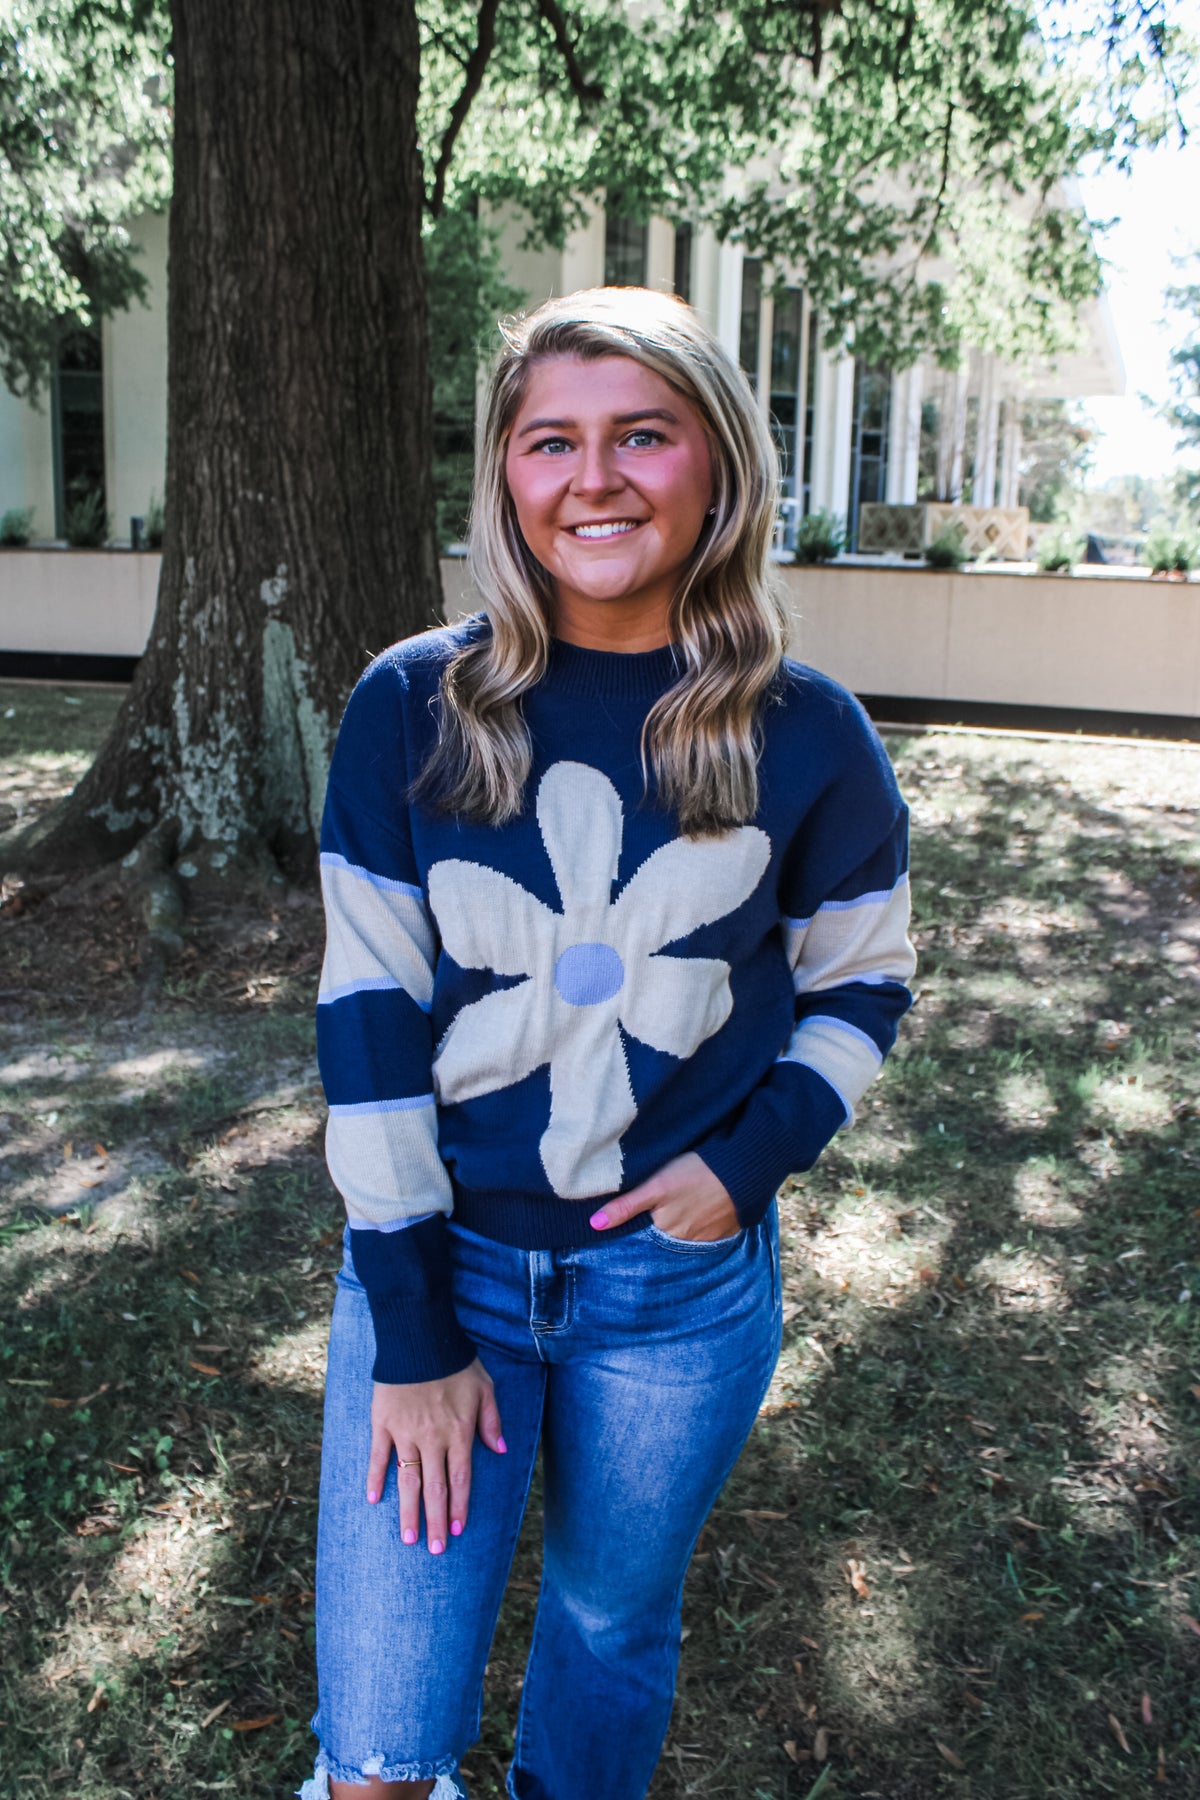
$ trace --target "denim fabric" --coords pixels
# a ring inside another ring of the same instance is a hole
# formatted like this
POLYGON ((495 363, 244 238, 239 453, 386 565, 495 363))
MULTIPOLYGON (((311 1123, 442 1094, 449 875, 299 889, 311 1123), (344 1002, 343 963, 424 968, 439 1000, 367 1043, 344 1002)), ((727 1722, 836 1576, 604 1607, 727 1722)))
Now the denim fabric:
POLYGON ((439 1557, 400 1542, 394 1461, 379 1505, 365 1502, 374 1342, 367 1300, 348 1251, 338 1282, 329 1349, 317 1556, 318 1759, 307 1800, 323 1800, 329 1775, 348 1781, 439 1777, 438 1800, 467 1793, 458 1765, 479 1732, 483 1674, 540 1444, 545 1468, 544 1572, 507 1785, 516 1800, 643 1800, 669 1723, 678 1660, 682 1582, 699 1532, 754 1422, 777 1359, 782 1325, 774 1206, 760 1223, 713 1244, 677 1241, 650 1225, 634 1235, 581 1248, 527 1252, 489 1240, 452 1221, 455 1309, 494 1382, 508 1454, 494 1454, 476 1440, 468 1524, 439 1557))

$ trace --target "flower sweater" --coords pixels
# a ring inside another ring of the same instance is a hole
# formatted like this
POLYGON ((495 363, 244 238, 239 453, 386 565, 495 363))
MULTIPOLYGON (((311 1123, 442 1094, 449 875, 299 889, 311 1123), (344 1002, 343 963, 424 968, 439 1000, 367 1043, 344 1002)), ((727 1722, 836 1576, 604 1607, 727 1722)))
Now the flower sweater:
MULTIPOLYGON (((760 1219, 785 1176, 811 1167, 877 1072, 909 1002, 907 813, 879 738, 856 699, 827 676, 787 661, 763 713, 759 811, 753 821, 717 837, 688 838, 646 785, 639 754, 642 725, 652 704, 677 677, 672 649, 621 655, 554 642, 546 675, 523 699, 534 755, 521 816, 496 829, 414 803, 408 789, 434 742, 440 673, 465 636, 488 629, 481 619, 399 643, 372 663, 348 702, 331 767, 320 850, 328 939, 317 1010, 319 1060, 329 1106, 327 1163, 348 1210, 354 1265, 372 1306, 378 1382, 424 1381, 464 1368, 476 1353, 453 1315, 446 1216, 506 1244, 547 1249, 605 1241, 587 1222, 599 1198, 633 1188, 678 1154, 696 1151, 728 1190, 743 1226, 760 1219)), ((644 1214, 616 1234, 644 1228, 644 1214)))

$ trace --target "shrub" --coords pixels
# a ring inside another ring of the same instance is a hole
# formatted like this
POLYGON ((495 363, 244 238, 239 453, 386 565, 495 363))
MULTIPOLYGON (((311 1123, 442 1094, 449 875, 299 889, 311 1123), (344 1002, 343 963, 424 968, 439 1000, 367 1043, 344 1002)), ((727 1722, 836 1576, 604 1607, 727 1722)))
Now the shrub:
POLYGON ((34 509, 20 508, 6 510, 0 519, 0 545, 7 547, 24 547, 30 542, 34 509))
POLYGON ((926 547, 924 554, 926 563, 930 568, 952 570, 959 568, 967 559, 965 530, 961 522, 951 521, 944 525, 926 547))
POLYGON ((165 524, 164 504, 152 493, 144 518, 144 544, 154 551, 162 548, 165 524))
POLYGON ((1039 536, 1034 557, 1041 572, 1070 572, 1081 556, 1082 547, 1077 537, 1063 526, 1039 536))
POLYGON ((1152 528, 1146 539, 1143 552, 1144 558, 1154 574, 1189 572, 1197 560, 1197 547, 1194 539, 1187 534, 1175 531, 1162 524, 1152 528))
POLYGON ((68 543, 74 547, 94 548, 103 546, 109 536, 109 521, 100 492, 93 489, 84 492, 69 505, 66 512, 65 533, 68 543))
POLYGON ((830 511, 818 510, 805 515, 797 527, 794 559, 797 564, 811 564, 830 560, 838 555, 844 547, 845 535, 842 521, 830 511))

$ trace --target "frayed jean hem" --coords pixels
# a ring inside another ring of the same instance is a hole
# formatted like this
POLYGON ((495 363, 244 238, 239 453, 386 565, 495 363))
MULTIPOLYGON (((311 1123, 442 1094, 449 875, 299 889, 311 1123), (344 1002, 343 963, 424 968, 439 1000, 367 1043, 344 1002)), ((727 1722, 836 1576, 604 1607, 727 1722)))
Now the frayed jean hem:
POLYGON ((330 1779, 363 1786, 375 1777, 384 1781, 416 1781, 437 1778, 429 1800, 464 1800, 464 1792, 453 1777, 458 1758, 445 1758, 432 1762, 386 1763, 381 1755, 368 1756, 358 1768, 332 1762, 322 1750, 317 1756, 312 1778, 304 1782, 301 1789, 295 1790, 296 1800, 330 1800, 330 1779))

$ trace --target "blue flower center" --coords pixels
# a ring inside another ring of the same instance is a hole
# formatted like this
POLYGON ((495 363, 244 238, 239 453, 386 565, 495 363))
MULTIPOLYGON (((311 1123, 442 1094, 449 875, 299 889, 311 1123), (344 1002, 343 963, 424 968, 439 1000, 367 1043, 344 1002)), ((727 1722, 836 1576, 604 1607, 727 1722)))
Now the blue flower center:
POLYGON ((619 991, 624 982, 624 968, 621 958, 614 949, 602 942, 575 944, 562 953, 555 966, 554 979, 557 990, 564 1001, 573 1006, 594 1005, 609 999, 619 991))

